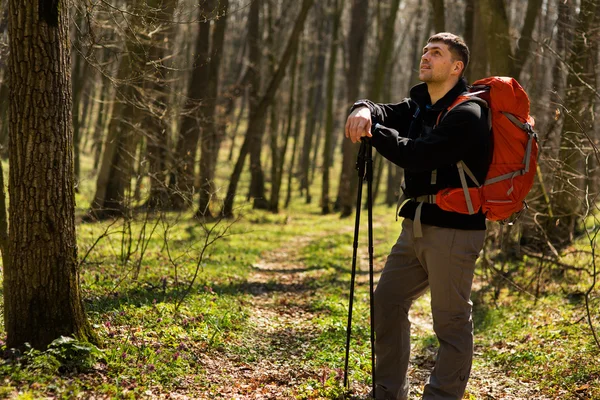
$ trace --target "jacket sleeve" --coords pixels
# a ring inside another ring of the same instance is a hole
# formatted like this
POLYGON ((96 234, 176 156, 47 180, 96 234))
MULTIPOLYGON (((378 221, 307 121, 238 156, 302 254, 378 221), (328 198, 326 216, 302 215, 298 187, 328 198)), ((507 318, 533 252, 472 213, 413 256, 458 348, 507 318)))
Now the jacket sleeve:
POLYGON ((416 104, 407 98, 399 103, 391 104, 378 104, 366 99, 360 100, 354 103, 350 110, 350 112, 359 107, 368 107, 371 113, 372 125, 379 124, 394 129, 400 136, 406 136, 408 132, 408 128, 414 112, 416 111, 416 104))
POLYGON ((448 113, 436 128, 426 135, 415 139, 407 138, 396 130, 381 124, 374 124, 373 144, 382 155, 401 167, 413 171, 430 171, 440 167, 456 163, 464 158, 472 149, 481 142, 481 134, 489 134, 489 130, 486 112, 482 111, 481 106, 473 102, 468 102, 459 105, 448 113))

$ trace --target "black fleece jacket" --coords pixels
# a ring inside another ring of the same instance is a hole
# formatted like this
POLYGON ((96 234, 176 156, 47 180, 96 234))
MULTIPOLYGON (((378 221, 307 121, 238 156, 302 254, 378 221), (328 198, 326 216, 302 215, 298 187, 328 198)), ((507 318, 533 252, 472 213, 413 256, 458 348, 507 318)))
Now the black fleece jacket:
MULTIPOLYGON (((467 90, 466 80, 461 79, 445 96, 432 105, 425 82, 410 89, 410 97, 397 104, 376 104, 368 100, 361 100, 355 103, 352 109, 365 105, 370 109, 372 117, 372 144, 384 157, 403 168, 405 176, 405 192, 408 197, 415 197, 428 194, 434 194, 442 189, 461 186, 456 163, 462 159, 480 182, 484 182, 491 159, 491 134, 488 127, 487 110, 474 102, 462 103, 446 115, 436 127, 438 116, 446 110, 456 98, 467 90), (436 184, 431 183, 432 170, 437 170, 436 184)), ((485 230, 485 216, 481 213, 470 215, 444 211, 434 204, 425 203, 422 208, 421 223, 442 227, 469 230, 485 230)), ((399 215, 405 218, 414 219, 415 211, 418 204, 414 201, 409 201, 402 208, 399 215)), ((475 185, 467 176, 469 187, 475 185)))

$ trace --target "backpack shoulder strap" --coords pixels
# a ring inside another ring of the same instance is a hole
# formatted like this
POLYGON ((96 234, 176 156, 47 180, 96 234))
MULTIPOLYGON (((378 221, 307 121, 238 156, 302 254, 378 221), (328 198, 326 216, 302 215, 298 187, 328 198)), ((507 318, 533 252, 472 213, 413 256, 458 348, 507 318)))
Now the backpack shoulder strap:
MULTIPOLYGON (((450 106, 439 114, 435 126, 439 125, 449 112, 459 105, 468 102, 475 102, 485 108, 489 108, 488 102, 479 95, 481 95, 488 92, 488 90, 476 90, 478 91, 464 93, 458 96, 450 106)), ((491 128, 491 119, 489 122, 491 128)), ((491 116, 491 113, 488 115, 491 116)))

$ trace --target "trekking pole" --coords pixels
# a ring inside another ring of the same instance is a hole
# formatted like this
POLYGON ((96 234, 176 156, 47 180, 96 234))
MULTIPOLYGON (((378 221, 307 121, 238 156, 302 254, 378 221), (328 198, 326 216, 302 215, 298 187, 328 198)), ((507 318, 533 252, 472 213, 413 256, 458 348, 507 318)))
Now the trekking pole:
POLYGON ((372 195, 373 167, 372 152, 372 145, 370 139, 366 139, 365 165, 366 164, 365 178, 367 181, 367 198, 368 220, 368 242, 369 264, 369 275, 370 283, 369 287, 370 311, 370 329, 371 351, 372 380, 373 392, 373 398, 375 398, 376 391, 375 354, 374 352, 375 340, 374 291, 373 238, 372 215, 373 202, 372 195))
POLYGON ((351 335, 354 292, 356 273, 356 266, 360 218, 363 180, 367 180, 368 193, 367 197, 368 215, 369 243, 370 288, 371 339, 371 357, 372 369, 373 397, 375 397, 375 380, 374 357, 374 310, 373 287, 373 248, 372 225, 372 148, 371 141, 366 138, 362 138, 356 164, 359 179, 357 191, 357 197, 355 227, 353 245, 353 251, 349 305, 347 329, 345 362, 344 375, 344 387, 348 389, 348 374, 349 352, 351 335))
POLYGON ((366 141, 361 140, 361 143, 357 158, 356 167, 358 174, 357 202, 356 207, 355 225, 353 245, 353 251, 351 275, 350 293, 349 300, 349 308, 347 326, 346 349, 345 357, 344 380, 344 387, 348 389, 348 374, 349 352, 352 324, 352 316, 355 280, 356 274, 356 266, 359 230, 362 195, 362 189, 365 170, 365 162, 364 162, 366 146, 366 141))

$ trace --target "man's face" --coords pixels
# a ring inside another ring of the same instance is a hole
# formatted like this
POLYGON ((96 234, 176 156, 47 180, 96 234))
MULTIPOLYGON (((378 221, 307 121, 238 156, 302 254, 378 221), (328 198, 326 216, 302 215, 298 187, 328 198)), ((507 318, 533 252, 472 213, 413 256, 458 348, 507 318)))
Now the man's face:
POLYGON ((420 65, 419 78, 422 82, 429 83, 442 83, 453 77, 458 77, 462 69, 462 62, 458 60, 453 60, 452 54, 446 44, 442 42, 430 42, 423 49, 420 65))

